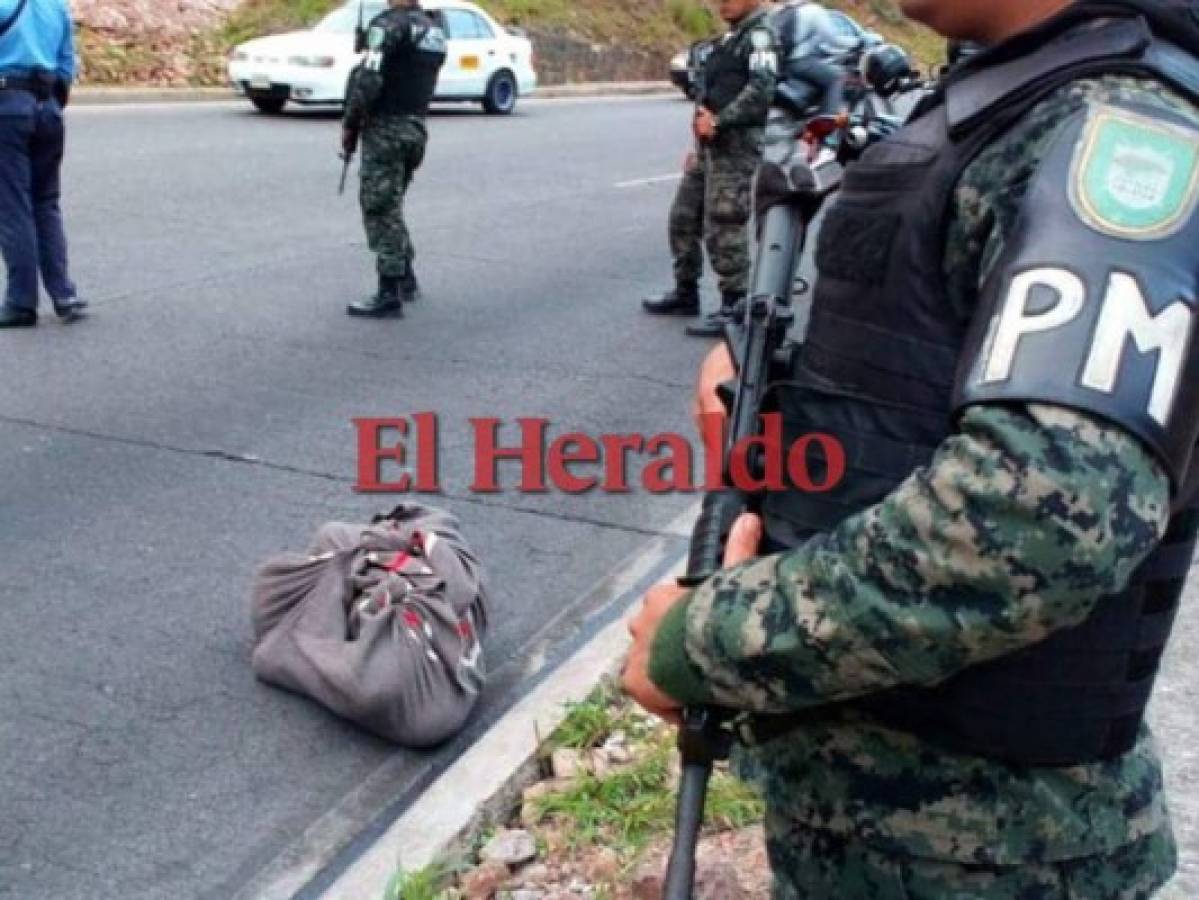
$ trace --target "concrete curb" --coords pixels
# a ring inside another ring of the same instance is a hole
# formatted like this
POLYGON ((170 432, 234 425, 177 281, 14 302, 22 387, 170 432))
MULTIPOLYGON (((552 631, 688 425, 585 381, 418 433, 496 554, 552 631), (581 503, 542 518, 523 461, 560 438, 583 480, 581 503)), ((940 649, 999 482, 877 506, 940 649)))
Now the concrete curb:
MULTIPOLYGON (((241 99, 232 90, 222 87, 173 88, 139 87, 84 87, 74 89, 71 103, 83 105, 136 104, 171 102, 215 102, 241 99)), ((656 95, 679 93, 669 82, 594 82, 577 84, 549 85, 538 89, 527 99, 562 99, 583 97, 656 95)))
MULTIPOLYGON (((630 605, 620 616, 579 649, 505 715, 428 788, 391 827, 321 894, 322 900, 357 900, 381 896, 390 880, 400 868, 414 872, 436 862, 452 862, 464 856, 475 837, 507 811, 526 787, 538 778, 537 754, 542 742, 567 716, 569 704, 583 700, 606 678, 617 673, 630 641, 626 624, 636 609, 630 605)), ((660 566, 670 542, 658 537, 615 575, 627 593, 639 590, 640 581, 660 566)), ((696 506, 672 521, 665 534, 678 537, 687 535, 700 507, 696 506)), ((685 558, 677 559, 669 577, 676 577, 684 570, 685 558)))

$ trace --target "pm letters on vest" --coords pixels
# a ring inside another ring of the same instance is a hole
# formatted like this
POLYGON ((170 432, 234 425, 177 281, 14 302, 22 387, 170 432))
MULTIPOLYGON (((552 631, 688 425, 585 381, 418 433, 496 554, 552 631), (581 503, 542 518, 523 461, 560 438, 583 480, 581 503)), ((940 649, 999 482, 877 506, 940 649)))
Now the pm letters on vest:
MULTIPOLYGON (((1084 280, 1066 268, 1046 267, 1027 270, 1014 278, 1001 310, 991 325, 992 332, 981 366, 980 385, 989 386, 1010 380, 1023 342, 1027 337, 1058 332, 1066 339, 1075 328, 1093 329, 1082 360, 1060 359, 1058 372, 1076 371, 1078 386, 1109 395, 1115 394, 1130 340, 1140 354, 1158 353, 1146 413, 1163 428, 1168 425, 1183 372, 1193 327, 1194 311, 1180 299, 1153 315, 1138 278, 1132 274, 1116 271, 1109 274, 1097 316, 1083 315, 1088 291, 1084 280)), ((1061 348, 1073 347, 1074 341, 1062 340, 1061 348)))

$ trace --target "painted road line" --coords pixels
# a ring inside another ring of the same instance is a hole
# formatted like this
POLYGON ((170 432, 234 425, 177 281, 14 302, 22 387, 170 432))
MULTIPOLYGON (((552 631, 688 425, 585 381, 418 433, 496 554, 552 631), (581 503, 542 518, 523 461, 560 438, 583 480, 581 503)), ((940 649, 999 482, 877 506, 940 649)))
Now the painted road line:
POLYGON ((618 189, 624 189, 680 180, 682 176, 681 172, 672 174, 656 176, 615 183, 614 187, 618 189))

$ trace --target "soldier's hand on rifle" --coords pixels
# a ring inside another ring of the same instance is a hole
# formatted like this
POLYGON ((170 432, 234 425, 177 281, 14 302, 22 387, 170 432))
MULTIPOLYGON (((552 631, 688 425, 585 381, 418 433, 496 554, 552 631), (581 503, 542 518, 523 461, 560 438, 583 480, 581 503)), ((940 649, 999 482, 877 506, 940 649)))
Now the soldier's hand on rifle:
POLYGON ((714 416, 721 420, 727 418, 727 409, 719 398, 717 390, 721 384, 731 381, 736 377, 736 368, 727 344, 721 343, 708 354, 701 366, 695 393, 692 400, 692 416, 701 435, 705 432, 704 423, 714 416))
POLYGON ((354 155, 357 151, 359 140, 359 130, 348 127, 343 127, 341 142, 344 158, 348 158, 354 155))
MULTIPOLYGON (((687 591, 672 581, 654 586, 647 594, 640 611, 630 623, 629 629, 634 641, 623 671, 622 681, 625 692, 647 711, 674 724, 680 724, 682 704, 659 689, 650 678, 649 669, 650 658, 655 638, 662 620, 677 603, 687 595, 687 591)), ((729 536, 724 559, 725 568, 736 566, 757 556, 763 532, 763 521, 756 515, 746 514, 737 519, 729 536)))
POLYGON ((702 143, 710 142, 716 135, 717 129, 716 115, 704 107, 697 107, 693 123, 693 132, 696 139, 702 143))

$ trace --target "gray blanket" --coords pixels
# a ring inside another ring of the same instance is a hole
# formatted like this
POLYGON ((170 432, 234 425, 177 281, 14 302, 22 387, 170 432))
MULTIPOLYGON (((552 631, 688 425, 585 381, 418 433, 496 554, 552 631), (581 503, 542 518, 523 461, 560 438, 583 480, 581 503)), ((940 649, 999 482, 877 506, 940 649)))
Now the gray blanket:
POLYGON ((268 561, 257 574, 251 598, 255 646, 251 663, 259 679, 313 698, 328 709, 392 741, 410 747, 427 747, 443 742, 462 728, 481 693, 485 678, 480 642, 487 626, 487 598, 480 565, 462 537, 456 519, 440 510, 415 504, 402 506, 369 526, 331 522, 319 530, 307 554, 284 553, 268 561))

